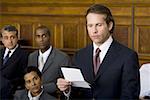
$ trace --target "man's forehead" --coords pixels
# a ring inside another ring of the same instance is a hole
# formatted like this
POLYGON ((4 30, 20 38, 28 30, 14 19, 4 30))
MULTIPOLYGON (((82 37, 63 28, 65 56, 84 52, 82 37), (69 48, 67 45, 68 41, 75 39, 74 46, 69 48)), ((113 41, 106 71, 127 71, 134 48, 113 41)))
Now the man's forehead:
POLYGON ((36 76, 38 76, 36 72, 35 71, 31 71, 30 73, 25 74, 24 78, 26 79, 30 79, 36 76))
POLYGON ((2 35, 16 35, 16 31, 10 31, 4 30, 2 33, 2 35))
POLYGON ((100 20, 105 20, 106 19, 106 15, 102 14, 90 13, 86 16, 86 21, 92 21, 97 20, 95 21, 100 20))
POLYGON ((37 30, 36 33, 36 35, 46 35, 47 33, 43 30, 37 30))

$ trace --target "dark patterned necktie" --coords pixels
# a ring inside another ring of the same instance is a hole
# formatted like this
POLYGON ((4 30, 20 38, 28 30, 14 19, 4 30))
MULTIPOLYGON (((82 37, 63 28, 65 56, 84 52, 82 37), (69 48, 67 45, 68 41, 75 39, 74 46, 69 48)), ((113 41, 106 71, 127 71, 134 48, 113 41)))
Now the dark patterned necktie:
POLYGON ((100 59, 99 55, 101 51, 99 48, 97 48, 95 53, 96 53, 94 57, 93 58, 94 70, 95 75, 96 75, 100 65, 100 59))
POLYGON ((6 56, 3 60, 3 65, 5 65, 5 64, 9 58, 9 54, 12 52, 10 51, 9 50, 6 56))

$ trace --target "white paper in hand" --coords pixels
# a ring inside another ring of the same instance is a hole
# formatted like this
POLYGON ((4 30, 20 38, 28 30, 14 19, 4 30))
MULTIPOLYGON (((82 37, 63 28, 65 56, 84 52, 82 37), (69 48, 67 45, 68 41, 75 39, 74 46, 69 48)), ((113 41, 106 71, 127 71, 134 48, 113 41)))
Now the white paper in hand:
POLYGON ((74 68, 70 68, 62 67, 61 69, 64 76, 66 80, 70 81, 71 83, 72 81, 72 86, 77 87, 90 88, 92 87, 89 86, 89 82, 88 84, 84 79, 80 69, 74 68))

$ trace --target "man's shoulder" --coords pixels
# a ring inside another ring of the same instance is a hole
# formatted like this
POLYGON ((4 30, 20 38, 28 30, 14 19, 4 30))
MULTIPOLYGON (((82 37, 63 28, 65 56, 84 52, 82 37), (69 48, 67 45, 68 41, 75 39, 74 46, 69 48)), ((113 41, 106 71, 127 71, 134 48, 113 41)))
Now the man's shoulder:
POLYGON ((26 95, 24 94, 28 92, 24 89, 22 90, 17 90, 15 94, 21 94, 19 95, 23 94, 26 95))
POLYGON ((18 52, 17 53, 19 52, 20 53, 28 54, 29 53, 25 50, 26 49, 21 46, 19 44, 18 47, 14 50, 18 52))
POLYGON ((0 46, 0 50, 2 50, 4 48, 0 46))
POLYGON ((126 56, 137 55, 137 52, 133 50, 133 49, 126 46, 116 41, 115 41, 112 43, 112 47, 110 48, 113 48, 113 51, 121 55, 122 55, 123 58, 123 54, 126 58, 126 56))
POLYGON ((44 99, 51 100, 56 100, 58 99, 44 91, 43 92, 41 96, 40 100, 46 100, 44 99))
POLYGON ((17 100, 19 100, 20 97, 22 99, 27 97, 27 92, 24 88, 24 90, 17 90, 15 93, 14 98, 17 100))
POLYGON ((90 45, 88 45, 85 47, 78 50, 77 51, 76 53, 84 53, 88 52, 92 50, 93 46, 91 43, 90 45))
POLYGON ((36 50, 32 52, 28 55, 30 56, 34 56, 38 54, 38 50, 36 50))
POLYGON ((131 53, 136 52, 134 50, 126 46, 125 45, 120 43, 116 41, 114 41, 117 46, 124 52, 128 52, 131 53))
POLYGON ((0 52, 1 54, 4 49, 3 47, 0 47, 0 52))
POLYGON ((52 53, 55 53, 56 55, 63 56, 69 56, 67 54, 59 49, 55 48, 53 48, 52 53))

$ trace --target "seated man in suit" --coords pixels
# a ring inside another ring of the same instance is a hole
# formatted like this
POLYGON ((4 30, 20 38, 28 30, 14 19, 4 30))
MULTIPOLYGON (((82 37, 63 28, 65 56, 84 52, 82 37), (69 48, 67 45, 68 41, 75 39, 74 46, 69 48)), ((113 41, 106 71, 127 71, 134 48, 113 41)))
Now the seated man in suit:
POLYGON ((0 98, 3 99, 8 99, 12 98, 14 93, 17 90, 15 89, 23 88, 23 83, 22 85, 23 79, 24 69, 26 68, 28 59, 28 53, 24 51, 24 50, 20 48, 19 44, 17 43, 18 41, 18 31, 15 26, 10 25, 6 25, 1 29, 2 43, 4 44, 4 48, 1 48, 0 51, 0 75, 2 79, 0 84, 2 84, 0 88, 0 93, 1 91, 0 98), (6 90, 4 92, 4 86, 6 90), (8 91, 10 92, 7 92, 8 91))
POLYGON ((19 93, 16 93, 15 98, 15 100, 56 100, 56 98, 50 95, 43 90, 42 85, 42 75, 38 68, 37 67, 29 66, 26 70, 24 77, 24 79, 26 90, 16 91, 19 93))
POLYGON ((37 66, 42 73, 43 85, 44 90, 48 92, 50 94, 55 94, 57 89, 56 86, 56 81, 60 74, 60 68, 61 66, 70 65, 70 60, 69 56, 57 49, 53 47, 50 43, 50 38, 51 34, 49 30, 46 26, 40 26, 36 28, 35 33, 35 40, 39 48, 39 50, 37 50, 29 55, 28 64, 28 66, 37 66))
MULTIPOLYGON (((95 100, 105 99, 109 100, 113 99, 117 100, 121 99, 132 100, 137 100, 139 97, 140 87, 139 66, 138 57, 136 52, 123 45, 116 41, 113 37, 113 32, 115 25, 115 23, 112 15, 110 9, 105 6, 98 4, 94 4, 87 10, 86 17, 86 23, 87 31, 89 36, 92 41, 92 44, 78 51, 75 55, 73 59, 73 64, 82 71, 84 77, 87 82, 90 83, 91 88, 90 89, 82 88, 75 88, 75 87, 71 89, 70 98, 86 99, 95 100), (73 93, 78 93, 78 96, 73 96, 73 93)), ((57 82, 58 88, 62 91, 66 92, 70 89, 71 83, 66 80, 62 79, 64 78, 59 78, 57 82)), ((64 95, 69 96, 69 93, 64 95)))

